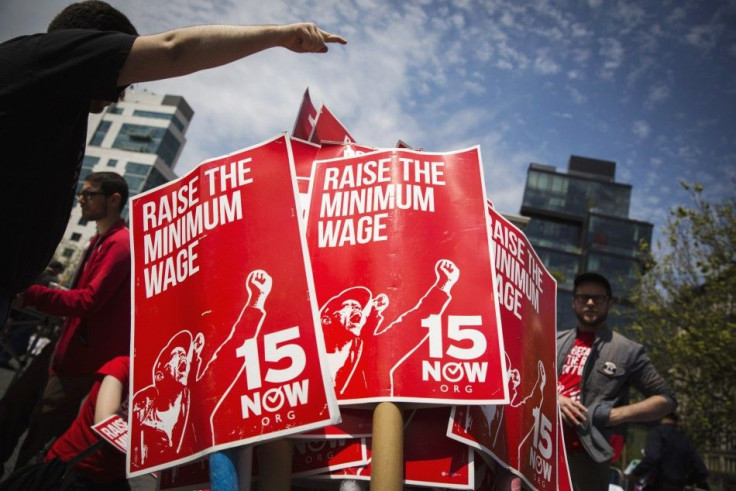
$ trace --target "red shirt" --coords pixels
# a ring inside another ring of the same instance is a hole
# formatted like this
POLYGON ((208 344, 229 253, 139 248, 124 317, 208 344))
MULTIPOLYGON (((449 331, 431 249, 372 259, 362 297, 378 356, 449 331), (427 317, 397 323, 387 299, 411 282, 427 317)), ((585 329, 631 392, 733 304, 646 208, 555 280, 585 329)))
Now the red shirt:
MULTIPOLYGON (((588 332, 578 331, 576 339, 566 358, 559 376, 557 389, 558 393, 574 400, 580 401, 581 385, 583 371, 595 339, 595 332, 588 332)), ((563 426, 565 440, 568 450, 573 450, 582 449, 582 445, 579 440, 576 430, 565 423, 563 426)))
POLYGON ((104 234, 95 236, 91 242, 75 282, 70 290, 54 289, 39 285, 31 286, 24 294, 24 302, 45 313, 67 317, 66 321, 58 342, 51 367, 51 373, 70 376, 92 375, 106 362, 117 356, 123 356, 129 354, 131 326, 130 307, 131 274, 129 230, 122 219, 104 234))
MULTIPOLYGON (((106 364, 97 372, 99 376, 89 393, 89 395, 81 407, 79 414, 68 430, 56 440, 43 460, 48 461, 57 458, 65 462, 71 460, 101 438, 90 428, 94 423, 95 408, 101 384, 105 376, 110 375, 119 380, 123 386, 123 409, 127 412, 129 369, 129 357, 122 356, 115 358, 106 364)), ((125 479, 125 454, 110 444, 106 444, 85 458, 75 467, 75 471, 95 482, 104 483, 125 479)))

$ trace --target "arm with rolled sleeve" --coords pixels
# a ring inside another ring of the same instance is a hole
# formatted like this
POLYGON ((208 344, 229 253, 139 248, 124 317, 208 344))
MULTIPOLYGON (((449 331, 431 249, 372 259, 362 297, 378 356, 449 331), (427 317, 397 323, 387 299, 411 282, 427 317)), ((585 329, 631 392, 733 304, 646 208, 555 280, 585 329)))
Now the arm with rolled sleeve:
POLYGON ((129 288, 130 274, 130 250, 128 242, 118 237, 110 237, 99 246, 98 250, 93 253, 98 255, 99 260, 91 257, 87 265, 90 271, 85 271, 76 288, 67 290, 49 288, 39 285, 32 285, 23 295, 23 303, 34 307, 38 310, 51 315, 83 317, 91 313, 100 311, 121 288, 129 288))
POLYGON ((634 355, 634 362, 631 367, 632 375, 630 379, 631 385, 644 395, 647 399, 631 404, 612 408, 609 417, 607 426, 614 426, 625 423, 654 421, 674 411, 678 405, 675 397, 665 380, 657 371, 644 351, 643 346, 639 346, 634 355))

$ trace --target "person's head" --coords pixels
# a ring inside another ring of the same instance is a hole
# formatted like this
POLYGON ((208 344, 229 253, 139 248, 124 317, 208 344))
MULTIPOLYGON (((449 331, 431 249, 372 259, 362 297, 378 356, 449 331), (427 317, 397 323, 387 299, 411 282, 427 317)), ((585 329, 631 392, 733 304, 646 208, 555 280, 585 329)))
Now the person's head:
POLYGON ((609 282, 603 275, 593 272, 587 272, 577 275, 574 281, 573 296, 573 309, 578 321, 580 330, 591 331, 599 328, 605 325, 608 313, 613 304, 611 287, 609 282))
POLYGON ((88 0, 70 4, 54 17, 46 31, 51 32, 66 29, 86 29, 102 31, 115 31, 137 36, 137 31, 127 16, 104 1, 94 0, 88 0))
POLYGON ((359 336, 362 329, 366 321, 366 309, 372 297, 371 293, 366 287, 352 287, 345 290, 340 294, 330 299, 323 307, 320 314, 322 327, 326 338, 341 339, 350 332, 354 336, 359 336))
POLYGON ((86 177, 81 192, 77 195, 82 211, 82 217, 87 220, 96 220, 119 217, 128 199, 128 185, 124 178, 115 172, 93 172, 86 177))
MULTIPOLYGON (((88 0, 71 4, 62 10, 49 24, 47 31, 51 32, 68 29, 85 29, 101 31, 114 31, 132 35, 138 35, 137 30, 125 15, 107 3, 99 0, 88 0)), ((89 112, 94 113, 101 113, 107 105, 115 101, 91 100, 89 112)), ((124 88, 119 92, 122 99, 124 88)))
POLYGON ((154 385, 163 387, 174 382, 178 385, 187 385, 191 362, 192 334, 188 331, 181 331, 172 337, 165 347, 160 352, 154 365, 153 378, 154 376, 154 385))

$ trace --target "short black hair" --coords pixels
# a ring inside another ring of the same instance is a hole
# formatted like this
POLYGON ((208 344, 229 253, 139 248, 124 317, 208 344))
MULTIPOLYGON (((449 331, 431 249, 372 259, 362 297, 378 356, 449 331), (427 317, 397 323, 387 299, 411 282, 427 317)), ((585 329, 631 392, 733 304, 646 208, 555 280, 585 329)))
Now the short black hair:
POLYGON ((606 291, 609 298, 613 297, 612 296, 612 291, 611 286, 609 282, 606 277, 599 273, 593 272, 585 272, 580 274, 575 277, 574 282, 573 294, 575 294, 580 284, 590 282, 598 283, 604 287, 606 291))
POLYGON ((85 181, 97 185, 102 192, 109 196, 115 193, 120 194, 121 198, 119 211, 122 212, 129 195, 128 184, 122 176, 114 172, 93 172, 85 178, 85 181))
POLYGON ((71 4, 65 8, 52 20, 47 29, 48 32, 66 29, 88 29, 102 31, 115 31, 133 35, 139 34, 128 18, 124 14, 107 3, 100 0, 87 0, 71 4))

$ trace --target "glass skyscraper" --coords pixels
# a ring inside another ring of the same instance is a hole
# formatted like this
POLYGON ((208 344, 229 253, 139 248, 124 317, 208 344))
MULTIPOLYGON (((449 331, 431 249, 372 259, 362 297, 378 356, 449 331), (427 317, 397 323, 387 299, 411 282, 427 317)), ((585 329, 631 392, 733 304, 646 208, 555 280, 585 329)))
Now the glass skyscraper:
POLYGON ((594 271, 604 274, 611 283, 617 306, 608 322, 613 325, 622 324, 621 314, 627 307, 626 292, 630 290, 637 278, 637 269, 641 267, 638 251, 641 242, 651 243, 653 224, 628 218, 632 185, 615 182, 615 162, 577 156, 570 156, 567 173, 558 171, 554 166, 531 163, 528 169, 521 211, 521 215, 530 219, 524 231, 542 261, 558 282, 558 330, 573 327, 577 324, 571 308, 573 279, 579 272, 594 271))
MULTIPOLYGON (((99 115, 91 114, 88 125, 87 144, 77 190, 81 190, 85 178, 90 172, 109 171, 116 172, 123 176, 128 184, 131 196, 150 189, 176 178, 174 168, 186 142, 185 135, 194 113, 183 97, 170 95, 161 95, 146 91, 127 89, 123 100, 109 106, 99 115)), ((79 207, 75 205, 63 239, 57 250, 56 257, 66 264, 65 279, 69 278, 87 243, 96 232, 95 223, 83 221, 79 207)), ((122 215, 127 218, 127 205, 122 215)))

